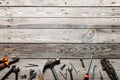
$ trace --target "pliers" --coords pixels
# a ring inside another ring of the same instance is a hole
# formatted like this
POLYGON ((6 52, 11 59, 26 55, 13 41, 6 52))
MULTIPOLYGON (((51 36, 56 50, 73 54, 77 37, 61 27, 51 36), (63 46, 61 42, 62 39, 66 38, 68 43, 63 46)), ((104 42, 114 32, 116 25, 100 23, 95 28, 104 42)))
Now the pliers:
POLYGON ((4 57, 0 59, 0 71, 7 67, 10 67, 10 65, 15 63, 19 61, 19 58, 17 57, 12 58, 12 60, 10 61, 8 61, 8 56, 6 54, 4 57))

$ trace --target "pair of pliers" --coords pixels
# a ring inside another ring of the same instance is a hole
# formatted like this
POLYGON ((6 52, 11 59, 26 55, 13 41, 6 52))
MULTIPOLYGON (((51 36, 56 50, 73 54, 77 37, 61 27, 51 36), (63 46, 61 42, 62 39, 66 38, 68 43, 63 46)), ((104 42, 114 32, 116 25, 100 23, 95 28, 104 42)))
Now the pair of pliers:
POLYGON ((0 71, 7 67, 10 67, 10 65, 15 63, 19 61, 19 58, 17 57, 12 58, 11 62, 10 60, 9 62, 8 57, 6 54, 4 57, 0 59, 0 65, 1 63, 0 67, 0 71))

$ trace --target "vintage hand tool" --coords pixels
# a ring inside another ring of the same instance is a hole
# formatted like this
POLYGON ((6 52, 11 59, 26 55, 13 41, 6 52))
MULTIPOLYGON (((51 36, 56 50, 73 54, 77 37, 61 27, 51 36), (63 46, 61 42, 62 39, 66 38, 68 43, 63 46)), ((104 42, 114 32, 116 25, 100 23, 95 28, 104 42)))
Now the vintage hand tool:
POLYGON ((60 71, 59 72, 65 80, 66 80, 66 78, 64 74, 60 71))
POLYGON ((99 69, 100 76, 100 80, 104 80, 104 79, 100 70, 99 69))
POLYGON ((65 68, 66 64, 65 64, 59 69, 63 70, 65 68))
POLYGON ((103 70, 105 70, 108 75, 109 76, 111 80, 118 80, 118 77, 112 65, 109 61, 109 60, 105 58, 107 57, 103 57, 100 62, 101 62, 101 63, 103 70))
POLYGON ((24 67, 38 67, 38 65, 37 64, 33 64, 30 63, 24 67))
POLYGON ((71 67, 70 69, 68 66, 68 71, 70 75, 70 79, 73 80, 73 73, 72 75, 73 68, 71 67))
POLYGON ((18 67, 15 66, 17 65, 13 65, 12 67, 6 75, 4 75, 4 77, 0 80, 3 80, 7 79, 7 78, 11 73, 15 73, 15 80, 18 80, 18 73, 20 72, 20 68, 18 67))
POLYGON ((95 73, 95 69, 97 66, 96 65, 93 67, 93 71, 92 80, 94 80, 95 73))
POLYGON ((36 79, 37 73, 33 70, 31 68, 30 73, 30 75, 29 80, 33 80, 35 77, 36 79))
POLYGON ((60 64, 60 59, 54 59, 56 60, 51 60, 46 62, 46 64, 45 64, 42 72, 45 73, 45 70, 49 68, 50 68, 52 72, 55 79, 55 80, 59 80, 59 78, 54 68, 54 66, 60 64))
POLYGON ((39 80, 44 80, 44 77, 42 72, 41 71, 40 69, 39 72, 39 77, 38 75, 39 80))
POLYGON ((8 56, 6 55, 2 58, 0 58, 0 63, 3 63, 8 61, 8 56))
POLYGON ((85 68, 85 67, 82 57, 80 60, 83 68, 85 68))
POLYGON ((76 73, 78 72, 71 62, 70 63, 71 67, 73 68, 76 73))
POLYGON ((91 66, 94 55, 94 53, 92 53, 91 59, 88 69, 87 73, 84 75, 84 80, 89 80, 89 73, 91 66))
POLYGON ((19 58, 17 57, 13 57, 11 61, 8 61, 8 56, 5 55, 4 58, 0 59, 0 65, 1 63, 0 67, 0 71, 7 67, 10 67, 10 65, 15 63, 19 61, 19 58))

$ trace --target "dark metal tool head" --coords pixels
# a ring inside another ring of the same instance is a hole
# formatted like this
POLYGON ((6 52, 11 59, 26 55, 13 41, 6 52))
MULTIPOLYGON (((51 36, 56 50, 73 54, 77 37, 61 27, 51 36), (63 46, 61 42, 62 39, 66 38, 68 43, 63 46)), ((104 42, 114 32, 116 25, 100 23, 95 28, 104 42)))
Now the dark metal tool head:
POLYGON ((9 73, 7 73, 3 76, 1 80, 6 80, 7 77, 12 73, 16 74, 15 75, 15 80, 18 80, 18 73, 20 72, 20 68, 18 67, 15 66, 17 65, 13 65, 9 71, 7 72, 9 73))
POLYGON ((29 80, 33 80, 35 77, 36 79, 37 73, 35 72, 36 71, 31 69, 30 71, 30 75, 29 80))
POLYGON ((15 66, 17 65, 13 65, 11 69, 12 69, 12 72, 16 73, 20 72, 20 68, 18 67, 15 66))
POLYGON ((105 57, 103 57, 100 62, 102 66, 103 70, 105 70, 111 80, 119 80, 118 77, 118 76, 114 68, 110 62, 109 59, 108 59, 105 57))
POLYGON ((43 68, 43 71, 42 72, 44 73, 46 69, 50 68, 54 68, 54 66, 60 64, 60 59, 58 58, 53 60, 48 60, 45 64, 43 68))
POLYGON ((20 59, 17 57, 13 57, 11 61, 9 63, 10 65, 13 64, 17 62, 19 62, 20 59))

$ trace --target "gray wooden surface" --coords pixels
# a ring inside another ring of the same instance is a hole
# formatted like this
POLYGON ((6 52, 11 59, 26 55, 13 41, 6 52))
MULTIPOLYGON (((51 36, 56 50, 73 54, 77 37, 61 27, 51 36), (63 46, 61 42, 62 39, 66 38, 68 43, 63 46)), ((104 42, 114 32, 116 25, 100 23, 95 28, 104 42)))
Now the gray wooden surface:
POLYGON ((120 43, 120 38, 119 33, 120 35, 120 30, 118 29, 0 29, 0 43, 120 43))
POLYGON ((51 27, 54 28, 54 26, 58 28, 59 28, 59 26, 66 28, 67 24, 69 28, 70 27, 73 26, 73 29, 75 25, 81 26, 82 24, 82 26, 86 25, 87 26, 88 24, 88 28, 90 26, 99 26, 98 28, 102 27, 103 25, 106 29, 106 25, 111 27, 111 26, 115 27, 113 26, 118 26, 120 25, 119 20, 120 22, 120 18, 119 17, 111 18, 14 18, 11 17, 7 18, 0 18, 0 24, 5 26, 2 27, 0 28, 8 27, 8 29, 11 25, 11 27, 14 26, 18 26, 18 28, 22 26, 24 30, 25 27, 26 29, 26 26, 33 28, 34 28, 34 26, 42 27, 41 26, 44 28, 44 27, 51 28, 51 27), (45 26, 47 25, 53 25, 51 26, 45 26), (66 26, 63 26, 64 25, 66 26))
POLYGON ((96 43, 92 44, 88 43, 90 44, 82 44, 84 43, 79 44, 75 43, 77 44, 70 43, 72 44, 48 44, 44 43, 38 44, 31 44, 27 43, 29 44, 0 44, 0 57, 4 56, 6 54, 10 56, 18 56, 22 58, 52 58, 56 57, 63 58, 81 58, 79 57, 86 58, 90 58, 91 53, 94 52, 96 58, 100 58, 105 56, 109 58, 120 58, 120 44, 118 43, 109 43, 103 44, 105 43, 100 44, 96 43))
MULTIPOLYGON (((17 56, 21 58, 22 58, 20 62, 16 64, 21 68, 21 73, 19 74, 28 74, 30 68, 24 68, 25 65, 30 62, 34 63, 39 64, 39 68, 34 68, 38 71, 38 69, 42 69, 43 66, 47 59, 44 58, 51 58, 58 57, 66 59, 62 61, 60 66, 56 66, 57 71, 59 71, 59 69, 58 69, 61 65, 65 63, 69 66, 69 62, 71 61, 80 72, 74 76, 75 80, 83 79, 82 78, 83 75, 86 71, 86 69, 82 69, 79 60, 76 59, 79 58, 90 58, 90 53, 93 52, 95 53, 95 58, 100 58, 104 56, 111 58, 115 62, 112 62, 119 77, 120 73, 119 71, 120 55, 120 36, 119 38, 120 30, 120 0, 0 0, 0 57, 2 57, 6 54, 10 56, 9 57, 13 56, 17 56), (67 58, 73 58, 76 60, 69 59, 67 58)), ((95 76, 95 80, 99 80, 99 76, 98 69, 102 71, 99 63, 99 60, 95 60, 94 63, 98 66, 96 75, 95 76)), ((46 80, 53 80, 53 77, 50 71, 48 69, 46 76, 46 80)), ((103 75, 105 79, 106 80, 110 80, 105 72, 103 71, 103 75)), ((7 70, 6 68, 3 72, 0 72, 0 78, 4 72, 4 74, 5 74, 7 70)), ((59 76, 61 80, 63 80, 63 76, 59 76)), ((13 77, 8 80, 14 80, 14 75, 13 77)), ((87 64, 89 60, 85 60, 87 64)))
POLYGON ((46 0, 1 0, 0 3, 1 6, 120 6, 120 0, 58 0, 60 1, 56 0, 48 0, 50 1, 46 0))
POLYGON ((40 18, 92 18, 96 17, 101 18, 109 18, 120 17, 119 11, 120 13, 120 8, 118 7, 0 7, 0 17, 2 18, 6 17, 10 18, 8 17, 13 17, 20 18, 25 17, 40 18))

